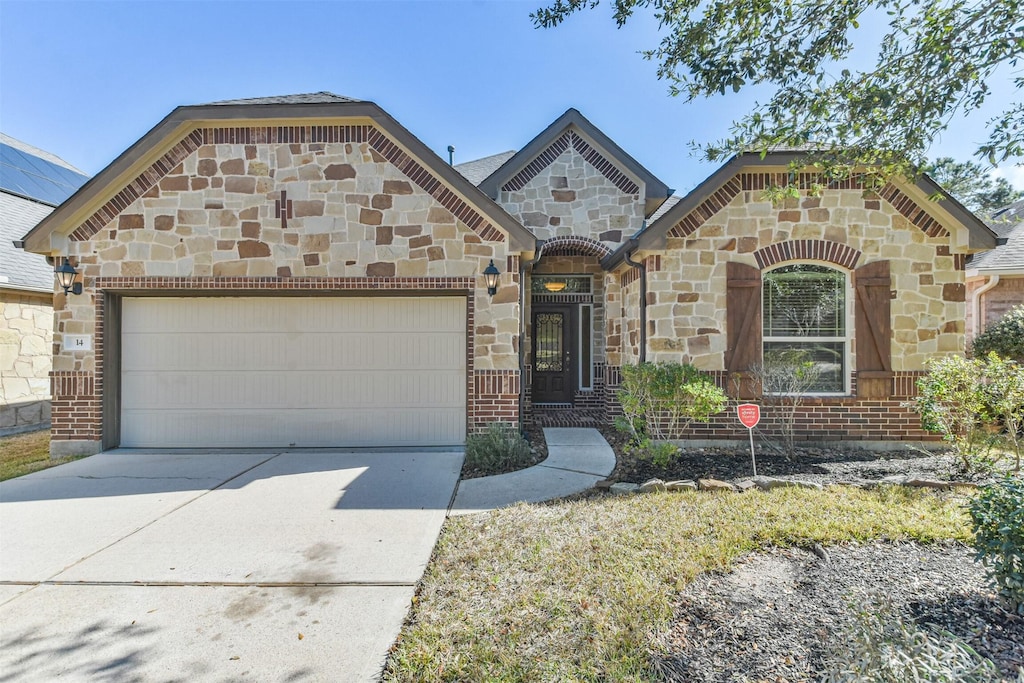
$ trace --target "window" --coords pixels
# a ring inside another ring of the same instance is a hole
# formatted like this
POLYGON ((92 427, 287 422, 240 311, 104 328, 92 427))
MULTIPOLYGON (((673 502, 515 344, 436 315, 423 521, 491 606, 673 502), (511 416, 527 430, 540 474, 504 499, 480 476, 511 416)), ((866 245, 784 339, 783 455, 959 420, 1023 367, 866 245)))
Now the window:
MULTIPOLYGON (((847 277, 845 273, 825 266, 813 264, 793 264, 764 273, 762 290, 763 320, 763 361, 766 374, 771 375, 774 368, 791 374, 793 365, 809 369, 813 380, 807 390, 812 393, 847 393, 848 336, 847 331, 847 277)), ((778 387, 765 386, 765 391, 786 393, 783 380, 778 387)))

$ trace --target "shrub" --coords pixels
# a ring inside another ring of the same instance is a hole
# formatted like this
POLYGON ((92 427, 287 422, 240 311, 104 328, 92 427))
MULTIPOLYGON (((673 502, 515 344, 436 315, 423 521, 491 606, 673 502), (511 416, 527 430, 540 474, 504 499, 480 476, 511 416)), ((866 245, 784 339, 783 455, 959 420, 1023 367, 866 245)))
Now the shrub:
POLYGON ((991 661, 981 656, 968 645, 951 634, 944 632, 936 633, 919 627, 912 621, 903 619, 895 610, 890 600, 880 595, 871 595, 854 604, 855 618, 847 633, 836 641, 843 644, 832 660, 830 670, 823 679, 826 683, 904 683, 910 681, 919 681, 959 683, 986 682, 998 679, 998 669, 991 661))
POLYGON ((495 422, 488 425, 483 432, 468 435, 466 441, 465 467, 484 472, 502 472, 520 467, 528 463, 531 457, 530 445, 519 432, 515 424, 503 422, 495 422))
POLYGON ((821 375, 820 367, 811 360, 806 351, 789 349, 766 353, 762 364, 752 367, 751 373, 755 381, 761 388, 764 403, 771 407, 771 419, 782 437, 783 449, 787 456, 792 457, 795 450, 797 412, 805 396, 817 386, 821 375))
POLYGON ((727 401, 725 393, 713 383, 710 377, 690 364, 672 363, 643 363, 635 366, 627 365, 622 367, 623 380, 617 395, 625 416, 616 420, 617 427, 631 435, 634 447, 644 456, 651 458, 658 465, 667 465, 678 450, 672 445, 664 442, 679 435, 694 422, 707 422, 713 414, 723 411, 727 401))
POLYGON ((1014 477, 1008 477, 985 487, 968 505, 974 537, 973 543, 976 550, 976 560, 984 564, 999 593, 1018 614, 1024 615, 1024 481, 1014 477))
POLYGON ((985 382, 984 362, 979 359, 969 359, 955 354, 927 361, 928 374, 917 381, 918 395, 911 404, 922 417, 922 427, 928 431, 941 434, 944 440, 952 446, 960 462, 960 468, 965 475, 991 470, 997 456, 991 450, 999 435, 992 433, 993 418, 985 382))
POLYGON ((995 420, 1002 425, 1000 439, 1008 450, 1012 451, 1015 457, 1014 471, 1019 472, 1021 468, 1022 429, 1024 431, 1024 367, 1014 361, 1001 359, 995 352, 990 352, 984 359, 983 374, 986 387, 989 410, 995 420))
POLYGON ((972 352, 975 357, 981 357, 993 351, 1003 358, 1008 358, 1020 362, 1024 361, 1024 304, 1014 308, 997 321, 991 325, 975 338, 972 344, 972 352))

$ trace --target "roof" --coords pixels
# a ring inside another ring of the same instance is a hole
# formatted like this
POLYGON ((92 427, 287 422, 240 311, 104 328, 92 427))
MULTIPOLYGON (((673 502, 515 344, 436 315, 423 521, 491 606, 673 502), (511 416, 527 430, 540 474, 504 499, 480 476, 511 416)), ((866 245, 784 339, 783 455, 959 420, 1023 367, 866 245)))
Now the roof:
POLYGON ((324 91, 320 92, 275 96, 226 100, 208 103, 204 106, 239 105, 264 105, 287 104, 319 104, 342 103, 354 103, 362 101, 324 91))
POLYGON ((652 223, 658 220, 664 215, 680 201, 684 198, 678 195, 672 195, 666 199, 664 203, 659 207, 657 211, 649 217, 648 221, 652 223))
MULTIPOLYGON (((782 151, 763 154, 753 152, 736 155, 681 199, 651 222, 631 239, 602 261, 602 266, 607 270, 613 269, 623 262, 626 255, 637 250, 656 250, 664 248, 667 234, 677 223, 717 192, 744 169, 753 168, 786 168, 803 155, 797 151, 782 151)), ((996 247, 997 234, 954 198, 948 196, 941 202, 932 202, 925 207, 928 198, 942 193, 941 189, 928 175, 922 175, 915 182, 900 184, 900 189, 908 191, 916 196, 916 202, 928 215, 945 224, 960 224, 967 232, 966 248, 977 250, 996 247)))
POLYGON ((0 288, 53 292, 53 270, 44 257, 17 249, 13 243, 53 211, 53 206, 63 201, 89 179, 87 175, 56 155, 0 133, 0 288))
POLYGON ((88 176, 81 171, 55 155, 32 146, 4 134, 0 134, 0 191, 11 193, 55 207, 66 199, 88 180, 88 176))
POLYGON ((474 160, 455 165, 454 168, 458 171, 472 183, 477 186, 495 171, 503 164, 516 154, 515 150, 508 151, 474 160))
POLYGON ((995 274, 995 271, 1024 273, 1024 198, 998 209, 992 213, 988 222, 989 227, 999 235, 1001 244, 994 249, 972 255, 967 262, 967 270, 982 273, 995 274))
POLYGON ((13 243, 52 211, 52 207, 5 192, 0 192, 0 288, 12 288, 53 292, 53 270, 44 257, 15 248, 13 243))
POLYGON ((652 215, 671 194, 670 188, 640 164, 586 118, 576 109, 570 108, 525 146, 508 159, 478 185, 491 198, 497 199, 502 184, 513 176, 535 159, 570 128, 577 130, 599 147, 622 168, 644 183, 645 187, 645 215, 652 215))
POLYGON ((56 253, 56 242, 50 238, 68 235, 115 194, 131 183, 165 152, 197 128, 244 122, 256 123, 267 120, 340 119, 358 119, 370 122, 397 142, 402 150, 416 159, 465 200, 470 203, 498 229, 507 234, 512 249, 532 252, 536 243, 535 236, 375 103, 355 100, 328 93, 309 94, 227 101, 220 103, 178 107, 44 219, 24 237, 22 248, 39 253, 56 253))

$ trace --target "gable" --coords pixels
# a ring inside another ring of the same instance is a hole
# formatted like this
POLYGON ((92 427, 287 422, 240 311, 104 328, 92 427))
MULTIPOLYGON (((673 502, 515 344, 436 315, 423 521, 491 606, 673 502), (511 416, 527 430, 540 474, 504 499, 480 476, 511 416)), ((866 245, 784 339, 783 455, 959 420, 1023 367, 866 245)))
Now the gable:
POLYGON ((79 241, 88 239, 137 199, 150 192, 186 158, 204 145, 364 144, 416 186, 431 195, 485 241, 510 241, 513 250, 532 250, 533 236, 374 104, 357 102, 312 104, 212 105, 178 108, 26 236, 25 249, 42 253, 59 253, 68 239, 79 241))

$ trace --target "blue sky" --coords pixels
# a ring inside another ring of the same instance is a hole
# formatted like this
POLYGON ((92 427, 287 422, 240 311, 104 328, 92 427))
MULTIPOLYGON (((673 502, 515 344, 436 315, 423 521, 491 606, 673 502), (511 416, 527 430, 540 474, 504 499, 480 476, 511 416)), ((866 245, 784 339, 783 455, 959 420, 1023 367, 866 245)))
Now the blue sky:
MULTIPOLYGON (((520 147, 569 107, 576 108, 673 189, 686 192, 715 170, 692 155, 690 140, 711 141, 726 136, 730 123, 757 102, 752 92, 688 103, 668 95, 666 84, 656 79, 656 64, 642 60, 638 51, 657 45, 659 28, 653 18, 637 17, 623 29, 616 29, 607 3, 552 30, 534 29, 528 15, 541 0, 322 2, 246 2, 206 1, 65 2, 0 0, 0 131, 51 152, 94 175, 178 105, 238 98, 325 90, 378 103, 443 158, 450 143, 456 147, 456 163, 520 147)), ((970 159, 975 144, 984 138, 985 113, 955 124, 932 149, 932 155, 970 159)), ((995 85, 991 115, 1016 96, 1007 77, 995 85)), ((1024 190, 1024 168, 1008 165, 1002 172, 1024 190)))

